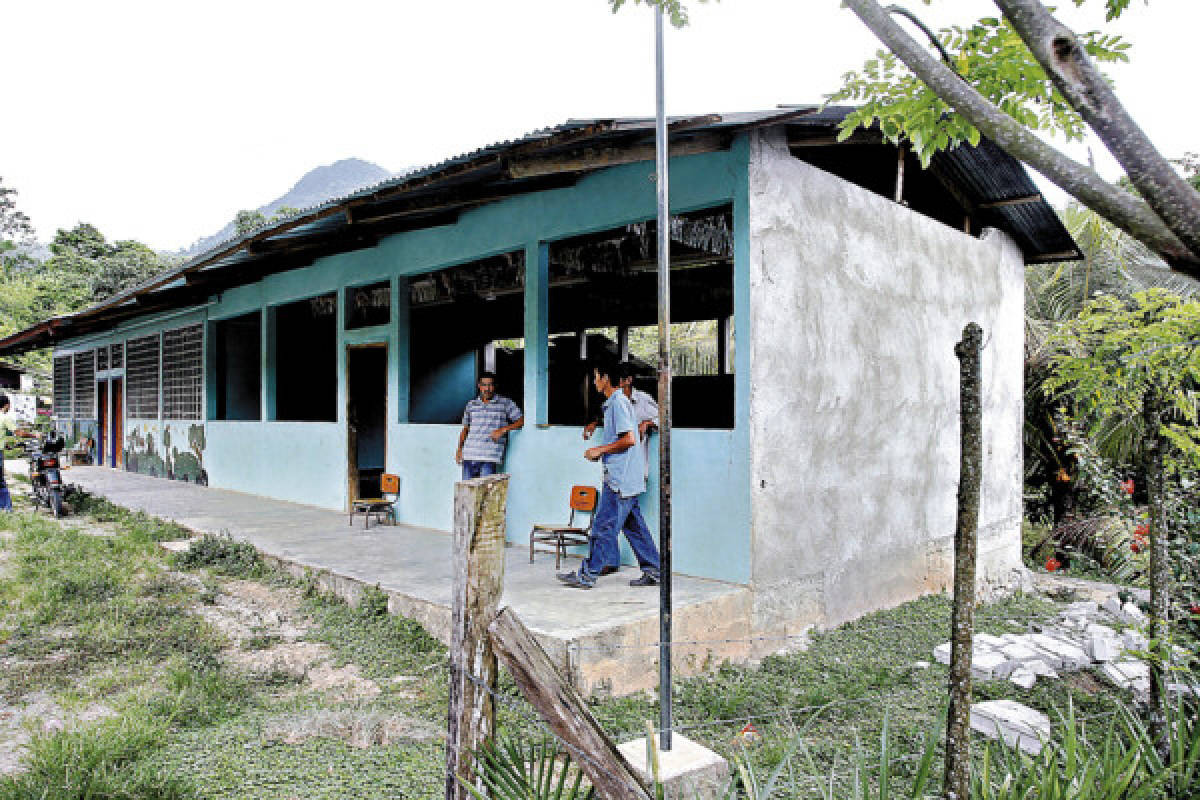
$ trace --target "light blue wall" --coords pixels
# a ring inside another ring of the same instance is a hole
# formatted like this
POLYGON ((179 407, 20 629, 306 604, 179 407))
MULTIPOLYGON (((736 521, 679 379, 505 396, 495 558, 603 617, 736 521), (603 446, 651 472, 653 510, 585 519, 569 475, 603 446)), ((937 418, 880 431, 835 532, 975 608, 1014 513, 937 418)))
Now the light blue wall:
POLYGON ((287 422, 262 423, 231 421, 210 421, 207 426, 208 444, 205 460, 210 486, 269 496, 304 504, 336 509, 344 507, 347 488, 346 431, 341 423, 287 422))
MULTIPOLYGON (((410 341, 407 317, 407 277, 519 249, 526 255, 525 429, 513 435, 506 469, 514 475, 509 501, 508 540, 525 544, 532 522, 565 520, 567 491, 573 483, 599 484, 599 468, 581 458, 584 445, 579 427, 546 426, 548 282, 547 242, 652 218, 656 212, 652 162, 610 168, 583 178, 573 187, 514 197, 463 214, 455 224, 390 236, 374 248, 323 258, 311 266, 268 277, 255 284, 228 290, 194 315, 198 319, 226 318, 337 290, 340 332, 344 287, 390 278, 394 287, 391 325, 339 333, 337 423, 269 422, 274 403, 270 363, 270 313, 263 324, 264 422, 209 422, 205 463, 211 484, 336 509, 347 505, 345 346, 380 342, 389 345, 388 470, 401 475, 400 521, 444 529, 451 528, 453 486, 460 473, 453 459, 458 425, 405 425, 409 389, 408 351, 421 343, 410 341)), ((750 580, 749 391, 748 144, 742 135, 729 151, 671 159, 671 210, 680 212, 733 203, 735 228, 736 429, 674 431, 674 565, 679 572, 739 582, 750 580)), ((652 530, 658 530, 656 462, 643 509, 652 530)), ((175 318, 142 327, 136 335, 185 324, 186 319, 175 318)), ((123 338, 121 331, 91 340, 93 345, 123 338)), ((67 342, 65 352, 84 342, 67 342)))

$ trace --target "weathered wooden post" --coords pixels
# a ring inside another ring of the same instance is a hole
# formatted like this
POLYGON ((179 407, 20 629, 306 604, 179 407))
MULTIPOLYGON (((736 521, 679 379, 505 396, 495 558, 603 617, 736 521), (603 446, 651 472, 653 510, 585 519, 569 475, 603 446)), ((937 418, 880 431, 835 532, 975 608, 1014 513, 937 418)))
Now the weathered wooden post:
POLYGON ((1170 575, 1163 479, 1163 445, 1161 433, 1163 402, 1152 385, 1146 389, 1143 399, 1143 469, 1147 483, 1150 538, 1150 560, 1149 573, 1150 593, 1149 638, 1151 642, 1149 727, 1152 740, 1161 757, 1167 758, 1170 747, 1166 707, 1167 703, 1166 670, 1170 652, 1169 639, 1169 593, 1170 575))
POLYGON ((595 788, 597 796, 603 800, 649 800, 652 795, 635 774, 629 764, 604 732, 580 695, 558 672, 544 650, 512 610, 506 607, 495 619, 489 629, 496 650, 525 697, 559 738, 571 746, 570 755, 595 788))
POLYGON ((503 587, 507 475, 494 475, 458 482, 455 487, 454 520, 454 575, 445 796, 446 800, 468 800, 471 796, 463 784, 470 784, 482 792, 484 788, 475 771, 473 752, 493 735, 494 728, 494 700, 488 689, 495 690, 497 673, 496 658, 486 629, 494 618, 503 587))
POLYGON ((967 800, 969 789, 971 673, 973 622, 975 598, 976 546, 982 464, 981 396, 981 365, 982 329, 973 321, 964 328, 962 340, 955 347, 955 354, 960 362, 960 474, 955 542, 954 591, 952 618, 952 645, 949 683, 950 697, 945 763, 944 792, 947 800, 967 800))

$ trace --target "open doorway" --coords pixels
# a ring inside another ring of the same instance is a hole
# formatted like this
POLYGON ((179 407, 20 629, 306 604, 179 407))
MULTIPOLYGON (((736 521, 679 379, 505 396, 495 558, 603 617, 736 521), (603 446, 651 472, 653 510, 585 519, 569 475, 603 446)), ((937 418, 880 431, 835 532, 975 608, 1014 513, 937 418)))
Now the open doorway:
POLYGON ((387 379, 387 345, 379 345, 352 346, 347 348, 347 390, 348 470, 349 499, 351 503, 359 499, 380 497, 380 478, 386 467, 387 379))

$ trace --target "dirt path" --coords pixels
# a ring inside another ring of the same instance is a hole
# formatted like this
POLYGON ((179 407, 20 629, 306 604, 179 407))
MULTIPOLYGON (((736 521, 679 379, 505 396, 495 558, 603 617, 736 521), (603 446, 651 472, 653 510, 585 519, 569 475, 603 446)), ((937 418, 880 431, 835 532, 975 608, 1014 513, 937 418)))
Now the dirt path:
MULTIPOLYGON (((166 570, 160 578, 194 588, 198 599, 188 610, 202 618, 227 641, 219 657, 226 670, 259 676, 279 676, 289 678, 277 699, 317 692, 321 696, 315 710, 271 715, 262 724, 263 741, 295 745, 314 738, 337 738, 357 748, 391 744, 404 740, 429 740, 441 735, 433 725, 406 715, 359 708, 384 691, 355 663, 339 663, 330 645, 305 640, 315 623, 304 611, 301 590, 249 580, 208 578, 196 573, 166 570)), ((0 700, 0 775, 15 773, 32 735, 79 728, 117 713, 101 701, 82 708, 64 708, 52 693, 39 690, 23 695, 10 704, 0 700)), ((112 536, 120 534, 115 524, 70 515, 56 523, 93 536, 112 536)), ((0 531, 0 577, 11 568, 13 533, 0 531)), ((29 509, 29 488, 27 482, 9 480, 18 509, 29 509)), ((0 657, 0 669, 22 669, 13 657, 0 657)), ((402 684, 406 676, 398 676, 395 683, 402 684)), ((5 615, 0 611, 0 631, 5 615)))

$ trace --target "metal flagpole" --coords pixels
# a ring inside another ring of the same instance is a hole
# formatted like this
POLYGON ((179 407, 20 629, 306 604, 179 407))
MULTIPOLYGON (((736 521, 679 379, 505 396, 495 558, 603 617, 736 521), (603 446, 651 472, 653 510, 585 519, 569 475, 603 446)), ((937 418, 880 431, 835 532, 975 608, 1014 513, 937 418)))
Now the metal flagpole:
POLYGON ((670 312, 670 226, 668 196, 668 143, 665 113, 664 84, 663 12, 661 6, 656 6, 655 25, 656 89, 656 149, 658 301, 659 369, 658 373, 660 465, 659 498, 660 572, 660 750, 669 751, 672 745, 672 691, 671 668, 672 606, 671 472, 671 422, 672 418, 670 312))

